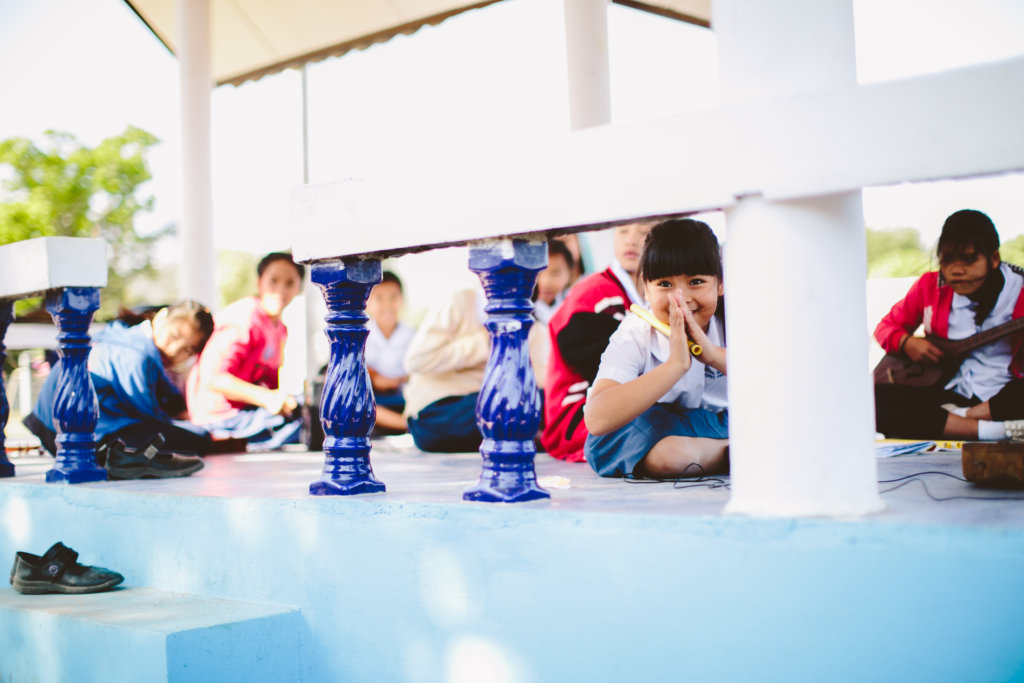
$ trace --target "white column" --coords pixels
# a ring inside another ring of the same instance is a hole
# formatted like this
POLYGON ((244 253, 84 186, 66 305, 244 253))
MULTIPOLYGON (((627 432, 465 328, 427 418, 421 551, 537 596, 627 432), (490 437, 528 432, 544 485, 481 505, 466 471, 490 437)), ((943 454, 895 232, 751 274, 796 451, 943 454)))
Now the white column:
MULTIPOLYGON (((791 201, 767 201, 759 196, 743 197, 727 214, 725 281, 729 355, 731 496, 726 512, 770 516, 857 515, 881 510, 873 449, 873 397, 867 366, 868 350, 865 285, 866 252, 860 191, 791 201)), ((772 0, 715 0, 712 24, 718 40, 723 102, 732 104, 856 82, 852 0, 772 0)))
POLYGON ((181 256, 179 260, 179 296, 194 299, 210 307, 217 307, 216 264, 213 236, 212 214, 211 129, 211 93, 213 85, 211 65, 210 23, 210 0, 177 0, 179 30, 177 50, 180 72, 182 134, 183 206, 179 237, 181 256))
MULTIPOLYGON (((329 359, 325 358, 321 361, 317 356, 318 341, 323 340, 326 309, 322 293, 312 281, 312 268, 309 267, 303 287, 305 316, 304 329, 305 377, 303 387, 303 392, 307 404, 319 406, 322 397, 314 393, 313 383, 319 373, 320 366, 329 359)), ((309 92, 308 63, 301 66, 301 96, 303 163, 302 176, 304 185, 310 182, 309 105, 309 92)))
POLYGON ((571 131, 611 123, 611 109, 607 21, 607 10, 608 0, 564 0, 570 119, 571 131))

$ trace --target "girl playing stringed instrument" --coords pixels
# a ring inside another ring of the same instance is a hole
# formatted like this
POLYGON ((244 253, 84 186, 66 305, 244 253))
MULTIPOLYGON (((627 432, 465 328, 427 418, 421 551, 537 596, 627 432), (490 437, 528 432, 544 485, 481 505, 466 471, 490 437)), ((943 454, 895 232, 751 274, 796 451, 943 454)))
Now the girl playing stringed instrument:
MULTIPOLYGON (((1024 318, 1024 271, 1000 261, 998 232, 988 216, 976 210, 960 210, 946 219, 938 244, 939 271, 924 274, 880 322, 873 334, 884 349, 922 367, 921 376, 932 366, 950 365, 949 372, 935 372, 938 382, 930 386, 911 386, 900 383, 900 372, 875 372, 876 429, 889 437, 934 439, 993 440, 1024 438, 1024 331, 999 337, 994 328, 1012 330, 1011 321, 1024 318), (952 356, 951 348, 938 340, 964 340, 977 336, 994 340, 967 353, 961 360, 952 356), (926 337, 913 334, 923 324, 926 337)), ((898 368, 899 359, 889 359, 890 367, 898 368)))

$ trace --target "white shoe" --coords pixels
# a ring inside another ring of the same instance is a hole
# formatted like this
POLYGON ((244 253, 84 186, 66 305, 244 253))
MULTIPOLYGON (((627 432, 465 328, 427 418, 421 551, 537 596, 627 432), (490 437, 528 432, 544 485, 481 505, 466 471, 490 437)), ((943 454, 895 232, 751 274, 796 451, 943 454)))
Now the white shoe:
POLYGON ((1011 440, 1016 441, 1024 440, 1024 419, 1020 420, 1010 420, 1004 422, 1006 437, 1011 440))

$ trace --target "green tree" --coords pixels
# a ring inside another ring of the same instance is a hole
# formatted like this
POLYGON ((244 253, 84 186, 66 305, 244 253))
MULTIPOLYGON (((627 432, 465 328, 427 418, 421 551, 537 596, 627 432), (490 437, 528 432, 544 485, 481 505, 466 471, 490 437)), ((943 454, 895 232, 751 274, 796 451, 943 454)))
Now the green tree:
POLYGON ((257 276, 256 269, 260 257, 246 252, 231 250, 217 250, 217 276, 219 284, 220 306, 223 307, 245 297, 255 295, 257 291, 257 276))
POLYGON ((867 228, 868 278, 905 277, 919 275, 929 270, 932 266, 931 254, 922 246, 919 234, 914 228, 901 228, 889 230, 878 230, 867 228))
POLYGON ((134 219, 139 212, 152 210, 154 199, 150 196, 142 196, 138 188, 152 177, 145 156, 148 149, 158 142, 156 136, 135 127, 128 127, 124 133, 108 138, 91 148, 82 144, 71 134, 58 131, 46 131, 42 146, 22 137, 0 141, 0 244, 43 236, 99 237, 108 244, 108 285, 103 292, 101 309, 96 318, 112 317, 119 305, 130 306, 140 302, 133 299, 130 284, 137 278, 154 276, 151 256, 155 243, 174 228, 168 227, 153 234, 141 235, 134 230, 134 219))
POLYGON ((1015 265, 1024 267, 1024 234, 1000 245, 1000 255, 1001 259, 1015 265))

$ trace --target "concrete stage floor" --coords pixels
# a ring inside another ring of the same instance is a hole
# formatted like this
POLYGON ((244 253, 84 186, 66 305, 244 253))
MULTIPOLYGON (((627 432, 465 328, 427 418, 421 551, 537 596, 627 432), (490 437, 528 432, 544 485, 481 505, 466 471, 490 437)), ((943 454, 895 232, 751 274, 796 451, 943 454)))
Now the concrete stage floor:
POLYGON ((371 464, 387 493, 350 497, 312 497, 307 491, 322 469, 323 454, 300 451, 210 456, 203 471, 180 479, 53 485, 44 483, 49 457, 13 457, 18 476, 0 480, 0 558, 12 558, 16 549, 40 553, 57 539, 82 552, 82 562, 115 568, 126 576, 125 589, 95 596, 103 619, 87 625, 64 610, 83 602, 53 595, 55 607, 5 589, 10 647, 0 631, 0 679, 15 654, 28 680, 125 680, 407 681, 411 683, 694 680, 721 681, 939 681, 1024 680, 1024 491, 985 489, 934 472, 962 475, 959 451, 878 459, 884 512, 854 519, 770 519, 725 515, 729 480, 639 483, 599 478, 584 464, 563 463, 541 453, 535 461, 539 480, 553 494, 551 500, 511 505, 463 502, 462 491, 476 482, 482 466, 479 454, 428 455, 390 439, 375 443, 371 464), (179 663, 190 676, 141 676, 152 658, 137 649, 131 658, 110 659, 104 652, 125 652, 120 635, 102 647, 92 643, 108 630, 110 619, 133 611, 138 600, 153 602, 152 609, 191 612, 194 604, 224 604, 224 626, 188 630, 189 642, 209 643, 210 633, 237 634, 227 651, 204 644, 179 663), (239 628, 236 614, 254 606, 277 615, 239 628), (246 652, 254 646, 264 658, 234 657, 231 676, 212 666, 224 664, 223 652, 246 652), (122 659, 129 674, 111 678, 104 667, 122 659), (276 674, 269 674, 270 644, 279 645, 276 674), (910 483, 892 491, 896 479, 917 474, 910 483))
MULTIPOLYGON (((985 488, 938 473, 963 477, 960 451, 943 451, 878 459, 879 490, 886 505, 884 512, 864 518, 884 522, 924 524, 987 525, 1024 529, 1024 491, 985 488)), ((584 463, 567 463, 539 453, 535 463, 538 480, 551 494, 551 500, 503 506, 579 513, 603 512, 693 516, 714 516, 722 514, 729 497, 728 475, 671 482, 635 481, 599 477, 584 463)), ((207 456, 205 469, 189 477, 163 480, 117 481, 78 485, 151 495, 257 498, 309 498, 308 485, 318 478, 324 461, 321 452, 293 450, 281 452, 207 456)), ((417 450, 405 436, 376 439, 370 456, 375 475, 388 487, 386 493, 351 497, 372 502, 452 504, 489 507, 495 504, 463 502, 461 493, 477 481, 482 464, 478 453, 428 454, 417 450)), ((53 459, 46 456, 13 457, 17 476, 0 482, 46 483, 42 480, 53 459)))

